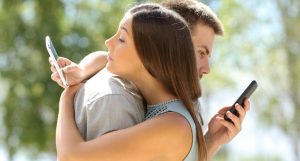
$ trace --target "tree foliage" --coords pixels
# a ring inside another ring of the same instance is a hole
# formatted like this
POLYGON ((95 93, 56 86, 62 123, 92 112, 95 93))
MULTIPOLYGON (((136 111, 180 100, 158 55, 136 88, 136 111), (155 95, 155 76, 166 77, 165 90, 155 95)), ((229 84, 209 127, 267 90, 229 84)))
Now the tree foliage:
POLYGON ((4 132, 2 141, 8 150, 10 159, 12 159, 15 153, 21 149, 27 149, 34 156, 41 152, 54 152, 56 118, 58 110, 58 102, 62 89, 52 82, 50 78, 51 73, 49 69, 48 54, 45 47, 44 37, 49 34, 59 55, 67 57, 76 62, 82 59, 85 54, 97 50, 105 50, 103 41, 114 33, 124 12, 132 1, 128 0, 119 1, 115 0, 97 1, 82 1, 64 0, 60 1, 46 0, 41 1, 37 0, 33 1, 1 0, 0 3, 0 63, 1 89, 7 89, 3 100, 0 105, 3 116, 4 132))
POLYGON ((300 121, 300 116, 299 118, 300 110, 300 77, 299 73, 300 69, 300 54, 299 56, 300 46, 299 44, 300 40, 300 34, 299 30, 300 20, 300 2, 296 0, 291 0, 285 1, 281 0, 277 0, 277 5, 279 9, 280 16, 282 24, 283 34, 283 38, 278 45, 282 48, 286 54, 286 68, 288 72, 287 75, 287 79, 288 89, 285 94, 289 98, 290 104, 291 102, 290 108, 292 112, 286 112, 286 106, 284 103, 281 112, 285 114, 280 120, 279 125, 283 130, 291 139, 292 146, 297 160, 300 160, 300 125, 299 127, 300 121))
MULTIPOLYGON (((300 2, 296 0, 255 1, 239 1, 233 0, 213 1, 208 2, 214 7, 224 24, 225 29, 225 33, 224 37, 218 39, 213 57, 212 68, 210 76, 204 79, 204 87, 206 87, 208 92, 204 92, 206 99, 210 98, 215 93, 235 86, 229 84, 240 84, 249 78, 256 79, 259 84, 258 89, 252 99, 251 111, 254 110, 257 117, 255 118, 260 125, 267 129, 274 127, 281 129, 290 140, 293 148, 296 160, 300 160, 300 125, 300 120, 298 116, 300 113, 300 75, 298 74, 300 69, 300 57, 299 53, 300 49, 300 35, 299 31, 300 17, 300 2)), ((290 156, 287 158, 294 158, 290 156)))

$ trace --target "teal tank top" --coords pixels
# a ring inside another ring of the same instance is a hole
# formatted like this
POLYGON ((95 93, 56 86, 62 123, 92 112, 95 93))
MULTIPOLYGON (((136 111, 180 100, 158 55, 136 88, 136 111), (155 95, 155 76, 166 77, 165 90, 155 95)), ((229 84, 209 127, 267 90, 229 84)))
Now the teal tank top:
POLYGON ((192 129, 193 139, 193 141, 192 146, 188 154, 184 160, 185 161, 198 161, 198 147, 196 130, 196 126, 194 121, 192 117, 184 105, 179 99, 174 99, 176 100, 172 100, 158 104, 152 105, 147 105, 147 107, 146 120, 164 113, 169 112, 175 112, 180 114, 185 117, 188 121, 192 129))

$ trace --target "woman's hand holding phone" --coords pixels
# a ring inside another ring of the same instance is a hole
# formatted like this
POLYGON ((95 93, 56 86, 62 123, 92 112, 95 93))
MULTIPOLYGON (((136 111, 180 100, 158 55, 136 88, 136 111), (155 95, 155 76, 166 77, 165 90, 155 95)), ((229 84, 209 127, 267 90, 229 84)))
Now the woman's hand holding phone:
MULTIPOLYGON (((82 67, 79 65, 66 58, 62 57, 57 58, 57 62, 59 65, 61 67, 69 86, 76 85, 82 82, 83 82, 84 78, 83 73, 84 73, 82 67)), ((51 72, 52 70, 51 79, 56 82, 57 82, 57 84, 64 88, 65 88, 62 81, 60 76, 55 67, 51 59, 49 57, 49 62, 51 65, 51 72)))
POLYGON ((52 70, 51 79, 59 84, 61 87, 65 88, 70 85, 74 85, 78 84, 84 80, 84 75, 83 68, 81 67, 77 64, 66 58, 62 57, 58 57, 58 55, 55 49, 49 36, 46 36, 45 40, 46 44, 46 47, 50 56, 49 58, 49 62, 51 65, 51 72, 52 70))

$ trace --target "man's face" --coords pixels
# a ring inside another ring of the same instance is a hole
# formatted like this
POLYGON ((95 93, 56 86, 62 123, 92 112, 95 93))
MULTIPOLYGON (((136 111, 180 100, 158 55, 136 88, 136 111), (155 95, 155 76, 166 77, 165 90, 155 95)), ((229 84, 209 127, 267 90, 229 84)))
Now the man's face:
POLYGON ((215 34, 214 30, 210 27, 201 23, 198 23, 194 28, 191 35, 192 35, 192 39, 195 51, 196 61, 197 66, 197 70, 200 80, 204 74, 208 74, 210 72, 209 59, 211 55, 214 41, 215 34))

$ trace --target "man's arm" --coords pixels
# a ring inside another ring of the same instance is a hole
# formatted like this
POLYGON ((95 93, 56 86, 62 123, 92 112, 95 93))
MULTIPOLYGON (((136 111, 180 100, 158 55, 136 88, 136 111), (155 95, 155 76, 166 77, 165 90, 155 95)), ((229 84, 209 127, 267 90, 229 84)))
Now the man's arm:
POLYGON ((208 161, 211 161, 215 154, 218 152, 222 145, 226 144, 232 140, 241 130, 242 123, 245 117, 247 111, 249 111, 250 107, 250 103, 248 99, 246 99, 244 103, 244 107, 243 109, 240 105, 236 105, 235 107, 238 112, 240 116, 238 117, 233 114, 229 111, 228 111, 230 107, 225 107, 220 110, 213 116, 208 125, 208 129, 204 136, 207 146, 208 157, 208 161), (225 120, 224 117, 225 114, 232 120, 234 124, 230 123, 230 122, 225 120))

